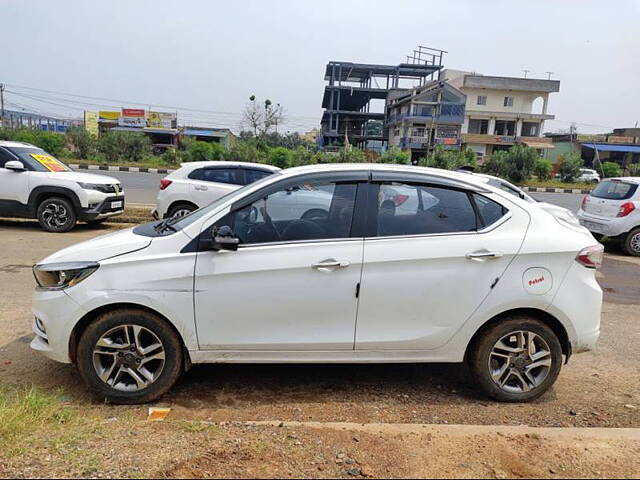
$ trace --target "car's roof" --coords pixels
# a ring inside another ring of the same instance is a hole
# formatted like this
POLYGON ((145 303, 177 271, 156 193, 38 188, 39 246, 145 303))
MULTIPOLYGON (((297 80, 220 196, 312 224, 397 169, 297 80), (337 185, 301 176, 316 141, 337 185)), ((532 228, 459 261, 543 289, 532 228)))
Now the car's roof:
POLYGON ((248 162, 226 161, 199 161, 197 162, 185 162, 181 163, 181 168, 188 168, 192 169, 199 168, 216 166, 239 167, 239 166, 256 168, 275 172, 281 169, 272 165, 248 162))
POLYGON ((13 141, 0 140, 0 146, 5 147, 25 147, 40 148, 38 147, 33 145, 25 142, 13 141))

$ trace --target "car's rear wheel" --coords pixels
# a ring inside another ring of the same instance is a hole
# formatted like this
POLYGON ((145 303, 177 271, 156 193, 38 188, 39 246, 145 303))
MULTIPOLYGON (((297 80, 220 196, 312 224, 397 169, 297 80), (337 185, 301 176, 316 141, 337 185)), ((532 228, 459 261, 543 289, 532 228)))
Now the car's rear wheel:
POLYGON ((71 202, 64 198, 60 197, 49 197, 42 201, 38 206, 36 213, 39 224, 46 231, 57 233, 62 233, 70 231, 76 224, 77 219, 75 210, 71 202))
POLYGON ((640 256, 640 228, 635 228, 628 233, 624 238, 621 243, 622 248, 625 253, 629 255, 636 256, 640 256))
POLYGON ((182 347, 179 339, 172 329, 164 320, 145 310, 129 309, 119 309, 102 314, 85 329, 80 338, 77 350, 77 367, 84 381, 100 396, 114 403, 125 404, 143 403, 155 400, 170 389, 182 373, 183 365, 182 347))
POLYGON ((185 203, 180 203, 171 207, 168 213, 167 217, 171 218, 175 217, 178 218, 183 217, 189 214, 197 209, 196 205, 185 203))
POLYGON ((468 365, 473 378, 477 385, 485 394, 499 401, 512 402, 523 402, 532 400, 542 395, 553 385, 560 371, 562 362, 562 349, 556 334, 544 323, 527 315, 509 318, 489 327, 476 338, 470 347, 468 358, 468 365))

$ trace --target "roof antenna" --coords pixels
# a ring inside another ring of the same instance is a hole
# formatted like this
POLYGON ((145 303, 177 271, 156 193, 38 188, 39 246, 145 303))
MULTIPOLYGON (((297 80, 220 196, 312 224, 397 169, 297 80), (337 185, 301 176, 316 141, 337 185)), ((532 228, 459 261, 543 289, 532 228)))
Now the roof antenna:
POLYGON ((555 72, 550 71, 546 71, 548 72, 544 72, 548 74, 548 80, 552 79, 551 78, 551 75, 555 72))
POLYGON ((525 69, 521 70, 524 72, 524 77, 526 80, 527 76, 527 74, 531 71, 526 69, 525 69))

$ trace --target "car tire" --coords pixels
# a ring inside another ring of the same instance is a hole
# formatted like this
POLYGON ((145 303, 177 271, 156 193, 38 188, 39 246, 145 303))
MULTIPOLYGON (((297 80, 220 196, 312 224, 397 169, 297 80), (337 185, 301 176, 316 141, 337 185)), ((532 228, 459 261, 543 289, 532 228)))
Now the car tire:
POLYGON ((36 213, 37 218, 40 225, 45 231, 56 233, 62 233, 70 231, 77 224, 77 215, 71 202, 65 198, 59 197, 49 197, 42 201, 38 206, 36 213))
POLYGON ((198 208, 194 205, 189 203, 179 203, 172 206, 168 211, 167 218, 172 218, 175 216, 183 217, 196 210, 198 208))
POLYGON ((470 346, 467 362, 472 378, 476 385, 483 393, 496 400, 504 402, 525 402, 533 400, 544 394, 556 381, 562 365, 562 350, 558 337, 546 324, 532 317, 526 316, 513 316, 488 327, 477 336, 470 346), (518 352, 510 352, 504 349, 520 350, 521 345, 525 349, 518 352), (527 348, 530 343, 534 344, 531 350, 527 348), (533 360, 529 352, 534 349, 533 360), (520 340, 520 331, 525 335, 520 340))
POLYGON ((78 342, 77 353, 77 366, 82 378, 92 390, 102 398, 117 404, 136 404, 150 402, 165 394, 175 383, 183 372, 183 351, 181 342, 177 335, 167 322, 150 312, 144 310, 127 308, 110 311, 100 315, 84 330, 78 342))
POLYGON ((635 256, 640 256, 640 227, 633 229, 625 235, 621 242, 621 246, 623 251, 628 255, 635 256))

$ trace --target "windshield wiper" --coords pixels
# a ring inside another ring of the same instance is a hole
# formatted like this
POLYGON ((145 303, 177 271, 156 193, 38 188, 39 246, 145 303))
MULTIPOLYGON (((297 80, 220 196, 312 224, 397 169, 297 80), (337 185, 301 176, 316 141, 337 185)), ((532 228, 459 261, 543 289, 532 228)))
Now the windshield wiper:
POLYGON ((162 233, 167 230, 170 230, 176 233, 177 229, 171 225, 175 222, 175 218, 168 218, 164 220, 163 220, 154 226, 154 230, 159 233, 162 233), (174 220, 174 222, 171 221, 174 220))

